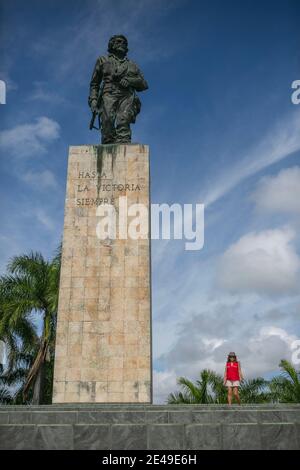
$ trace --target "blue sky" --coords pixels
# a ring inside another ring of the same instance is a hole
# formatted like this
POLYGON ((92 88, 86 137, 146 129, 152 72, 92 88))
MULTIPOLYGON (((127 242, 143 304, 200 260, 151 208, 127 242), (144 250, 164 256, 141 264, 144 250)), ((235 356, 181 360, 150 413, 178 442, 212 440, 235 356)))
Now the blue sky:
POLYGON ((154 401, 159 403, 176 387, 176 376, 185 375, 194 380, 202 368, 211 367, 222 374, 227 351, 236 350, 247 378, 257 375, 270 376, 278 371, 278 362, 283 357, 291 360, 293 342, 299 338, 300 202, 300 107, 291 103, 291 83, 300 78, 300 5, 298 1, 248 1, 144 0, 32 1, 0 1, 0 78, 7 83, 7 105, 0 105, 1 205, 0 263, 2 272, 11 256, 34 249, 50 257, 59 243, 62 231, 68 146, 99 143, 99 135, 88 130, 90 114, 87 104, 90 77, 97 56, 106 53, 108 38, 115 33, 126 34, 129 42, 129 56, 140 65, 150 89, 141 94, 142 110, 133 129, 133 141, 150 145, 151 159, 151 191, 153 203, 205 203, 205 244, 201 251, 185 251, 182 241, 152 241, 154 401))

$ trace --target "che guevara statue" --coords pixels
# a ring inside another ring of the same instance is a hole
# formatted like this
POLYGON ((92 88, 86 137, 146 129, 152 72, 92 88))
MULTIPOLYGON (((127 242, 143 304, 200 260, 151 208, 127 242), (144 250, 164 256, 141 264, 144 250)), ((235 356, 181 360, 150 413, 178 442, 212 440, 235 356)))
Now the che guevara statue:
POLYGON ((108 55, 99 57, 96 62, 93 72, 90 84, 90 92, 88 100, 89 105, 93 114, 90 126, 90 129, 94 128, 94 121, 97 114, 102 137, 101 144, 126 143, 131 143, 131 133, 130 124, 135 122, 137 114, 140 113, 141 103, 136 93, 147 89, 148 85, 137 65, 132 61, 127 58, 128 44, 126 37, 122 35, 116 35, 110 38, 108 45, 108 55))

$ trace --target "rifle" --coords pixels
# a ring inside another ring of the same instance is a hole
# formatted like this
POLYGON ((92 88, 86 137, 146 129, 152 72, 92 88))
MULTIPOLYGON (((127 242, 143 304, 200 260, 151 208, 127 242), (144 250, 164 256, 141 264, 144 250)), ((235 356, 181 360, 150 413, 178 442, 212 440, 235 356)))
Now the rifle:
POLYGON ((103 87, 102 87, 99 92, 97 100, 96 108, 95 109, 92 113, 92 117, 90 122, 89 129, 91 130, 93 129, 100 130, 100 116, 99 112, 100 108, 100 104, 102 96, 103 87), (98 113, 98 128, 94 126, 95 120, 98 113))

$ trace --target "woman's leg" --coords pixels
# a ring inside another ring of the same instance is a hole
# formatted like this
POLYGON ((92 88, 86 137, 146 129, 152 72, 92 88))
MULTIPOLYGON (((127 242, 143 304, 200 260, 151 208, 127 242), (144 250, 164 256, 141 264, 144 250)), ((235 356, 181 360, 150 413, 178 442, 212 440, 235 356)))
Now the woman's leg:
POLYGON ((234 387, 233 389, 233 393, 235 398, 239 404, 241 404, 238 390, 238 387, 234 387))
POLYGON ((232 387, 229 386, 228 389, 228 398, 227 396, 228 400, 228 404, 231 405, 232 403, 232 387))

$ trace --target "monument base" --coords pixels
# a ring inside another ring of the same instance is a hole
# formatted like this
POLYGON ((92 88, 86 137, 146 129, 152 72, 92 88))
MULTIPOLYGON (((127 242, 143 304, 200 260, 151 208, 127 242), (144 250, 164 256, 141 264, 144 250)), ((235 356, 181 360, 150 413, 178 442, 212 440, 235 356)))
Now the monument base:
POLYGON ((152 403, 151 308, 150 227, 149 161, 149 148, 145 145, 133 144, 92 145, 70 147, 69 154, 59 297, 55 357, 53 403, 152 403), (132 219, 138 218, 137 207, 143 206, 147 215, 144 219, 146 231, 136 238, 129 230, 132 219), (111 226, 108 230, 102 219, 109 219, 112 212, 115 218, 110 219, 111 226), (103 228, 109 236, 103 238, 103 228))

